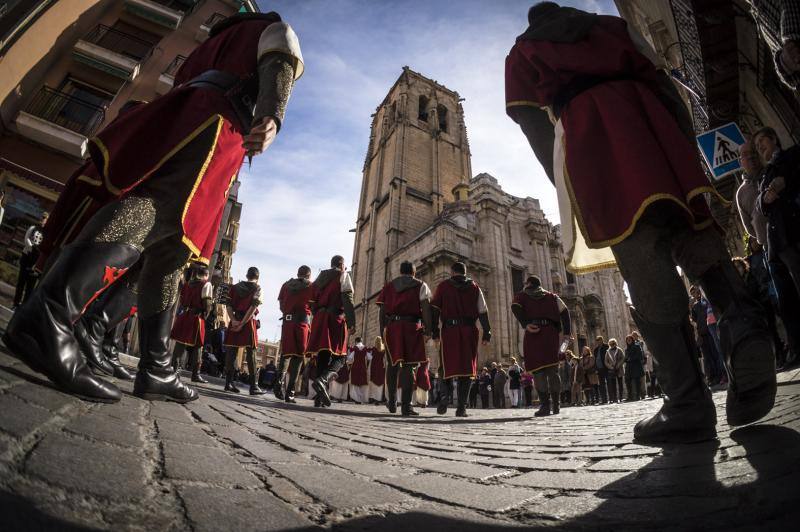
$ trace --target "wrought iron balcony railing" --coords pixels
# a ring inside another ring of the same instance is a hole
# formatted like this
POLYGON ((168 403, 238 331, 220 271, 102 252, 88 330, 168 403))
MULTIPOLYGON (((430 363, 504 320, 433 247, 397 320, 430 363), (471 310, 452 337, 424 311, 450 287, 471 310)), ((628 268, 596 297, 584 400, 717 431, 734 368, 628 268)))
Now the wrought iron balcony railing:
POLYGON ((27 113, 80 134, 86 137, 92 136, 103 122, 105 118, 105 108, 82 100, 72 95, 44 86, 34 97, 25 109, 27 113))
POLYGON ((122 31, 101 24, 95 27, 90 33, 85 36, 83 40, 111 51, 139 61, 140 63, 146 61, 152 54, 155 44, 122 31))

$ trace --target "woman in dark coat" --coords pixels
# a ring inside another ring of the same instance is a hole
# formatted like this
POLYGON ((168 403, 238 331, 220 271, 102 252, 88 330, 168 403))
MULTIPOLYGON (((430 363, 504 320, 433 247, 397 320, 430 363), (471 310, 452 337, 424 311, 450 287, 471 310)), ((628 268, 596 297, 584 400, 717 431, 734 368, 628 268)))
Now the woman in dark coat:
POLYGON ((638 400, 642 397, 641 383, 641 379, 644 375, 644 354, 640 344, 634 341, 633 336, 629 335, 626 337, 625 362, 625 375, 628 392, 628 401, 633 401, 638 400))
POLYGON ((481 399, 481 408, 489 408, 489 399, 491 388, 492 382, 492 378, 489 372, 487 367, 484 367, 480 376, 478 377, 479 391, 481 399))

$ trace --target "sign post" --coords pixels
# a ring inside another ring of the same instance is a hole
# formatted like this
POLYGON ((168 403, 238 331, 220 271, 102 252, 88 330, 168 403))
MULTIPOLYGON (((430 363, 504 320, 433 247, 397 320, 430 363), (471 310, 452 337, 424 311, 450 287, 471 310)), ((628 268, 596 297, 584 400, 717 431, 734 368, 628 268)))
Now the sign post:
POLYGON ((710 171, 716 181, 727 175, 741 170, 741 165, 739 160, 740 148, 745 142, 744 136, 736 123, 732 122, 701 134, 697 136, 697 142, 710 171))

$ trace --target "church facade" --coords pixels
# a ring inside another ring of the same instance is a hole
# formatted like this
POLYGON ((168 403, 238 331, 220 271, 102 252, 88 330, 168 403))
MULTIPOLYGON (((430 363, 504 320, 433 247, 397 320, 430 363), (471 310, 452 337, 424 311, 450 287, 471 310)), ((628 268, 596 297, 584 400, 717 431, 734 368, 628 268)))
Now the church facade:
MULTIPOLYGON (((399 263, 408 260, 416 265, 419 277, 433 288, 448 277, 450 267, 456 260, 466 263, 469 276, 476 280, 485 293, 493 331, 492 344, 480 347, 479 365, 495 361, 507 363, 512 356, 520 358, 521 330, 509 309, 515 292, 521 290, 527 275, 539 275, 545 288, 560 294, 572 313, 576 342, 573 348, 592 343, 595 336, 622 337, 632 330, 621 276, 617 270, 605 270, 575 277, 566 271, 558 226, 553 226, 545 217, 537 199, 515 197, 504 192, 495 178, 485 173, 473 177, 463 109, 458 94, 406 67, 374 114, 369 145, 364 166, 352 267, 356 299, 357 329, 368 343, 379 333, 377 297, 384 284, 399 274, 399 263)), ((432 368, 439 366, 434 344, 429 345, 432 368)))

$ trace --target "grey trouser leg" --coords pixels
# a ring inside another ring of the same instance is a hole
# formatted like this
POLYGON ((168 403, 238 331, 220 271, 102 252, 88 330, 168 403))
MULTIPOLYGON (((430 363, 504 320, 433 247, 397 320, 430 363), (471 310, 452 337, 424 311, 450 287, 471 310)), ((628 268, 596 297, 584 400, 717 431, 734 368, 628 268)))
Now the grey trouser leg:
POLYGON ((561 380, 559 375, 557 366, 553 366, 539 370, 533 373, 534 383, 535 388, 540 394, 544 393, 557 394, 561 392, 561 380))

